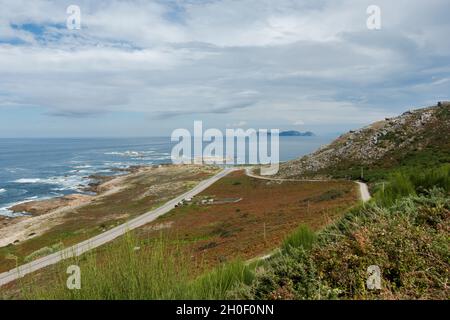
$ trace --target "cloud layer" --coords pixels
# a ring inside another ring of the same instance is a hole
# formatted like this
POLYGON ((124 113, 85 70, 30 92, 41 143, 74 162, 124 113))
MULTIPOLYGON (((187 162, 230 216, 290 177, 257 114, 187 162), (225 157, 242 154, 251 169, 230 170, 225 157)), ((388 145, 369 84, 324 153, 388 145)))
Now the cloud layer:
MULTIPOLYGON (((156 134, 158 130, 188 125, 194 119, 204 120, 214 126, 245 122, 248 126, 333 126, 333 130, 363 124, 398 112, 410 106, 424 105, 449 98, 450 78, 450 21, 446 15, 450 10, 450 3, 446 0, 421 0, 377 1, 382 13, 382 30, 371 31, 366 28, 366 9, 374 1, 326 0, 262 0, 110 1, 80 1, 82 30, 69 30, 65 27, 67 6, 73 2, 59 1, 0 1, 0 114, 20 109, 36 108, 46 121, 94 118, 112 121, 107 114, 140 114, 152 129, 144 134, 156 134)), ((112 125, 106 129, 113 133, 112 125)), ((130 127, 134 123, 130 115, 130 127)))

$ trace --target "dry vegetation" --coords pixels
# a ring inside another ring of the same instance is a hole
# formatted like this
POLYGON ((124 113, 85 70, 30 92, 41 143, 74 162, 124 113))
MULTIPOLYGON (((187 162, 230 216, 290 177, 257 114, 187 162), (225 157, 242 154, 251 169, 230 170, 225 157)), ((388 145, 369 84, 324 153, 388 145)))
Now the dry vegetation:
MULTIPOLYGON (((193 199, 192 203, 177 208, 153 222, 135 231, 135 236, 138 240, 139 248, 136 254, 144 259, 160 239, 164 239, 164 243, 169 249, 182 253, 184 267, 189 269, 190 276, 199 275, 204 271, 220 265, 227 261, 233 261, 238 258, 247 259, 270 252, 279 246, 285 237, 301 224, 305 224, 317 230, 336 220, 358 200, 357 186, 353 183, 345 181, 319 182, 273 182, 247 177, 243 171, 238 171, 222 179, 193 199), (213 198, 217 204, 201 205, 201 199, 213 198), (220 201, 224 199, 243 199, 237 202, 220 201)), ((42 270, 36 274, 25 278, 21 285, 27 287, 27 281, 38 281, 38 286, 44 283, 54 284, 62 269, 57 265, 42 270)), ((96 249, 96 258, 100 265, 106 261, 110 247, 115 243, 96 249)), ((3 288, 6 292, 17 293, 17 284, 11 284, 3 288)))
MULTIPOLYGON (((218 168, 206 166, 162 166, 160 167, 143 167, 133 173, 109 180, 97 188, 100 192, 97 196, 89 197, 78 203, 70 202, 65 206, 56 209, 44 202, 39 208, 39 215, 27 218, 20 218, 17 222, 3 221, 7 225, 0 229, 1 239, 11 239, 6 246, 0 248, 0 271, 6 271, 16 266, 16 258, 19 265, 29 256, 37 252, 47 252, 46 248, 50 248, 60 243, 66 247, 87 239, 148 211, 190 189, 197 183, 216 173, 218 168), (42 212, 43 207, 54 209, 47 212, 42 212)), ((40 206, 34 202, 33 207, 40 206)))
POLYGON ((176 209, 141 229, 139 233, 143 239, 156 238, 162 234, 174 242, 184 244, 191 254, 205 265, 211 266, 237 258, 247 259, 267 253, 278 247, 286 236, 301 224, 305 224, 317 230, 334 221, 347 209, 357 202, 358 197, 357 187, 354 183, 345 181, 317 182, 274 182, 247 177, 243 171, 237 171, 224 178, 197 196, 192 203, 176 209), (213 204, 201 205, 201 199, 214 199, 213 204), (236 202, 227 202, 222 199, 243 199, 236 202))

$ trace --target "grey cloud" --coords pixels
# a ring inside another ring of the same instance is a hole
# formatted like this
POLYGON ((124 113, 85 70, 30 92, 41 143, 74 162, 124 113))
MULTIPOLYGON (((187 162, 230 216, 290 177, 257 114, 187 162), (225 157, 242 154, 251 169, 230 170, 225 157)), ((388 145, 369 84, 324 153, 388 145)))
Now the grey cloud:
MULTIPOLYGON (((450 82, 444 80, 450 78, 450 46, 443 40, 450 31, 450 22, 443 13, 450 8, 448 1, 379 1, 383 15, 383 28, 378 33, 365 29, 365 7, 370 1, 353 2, 348 0, 332 1, 262 1, 244 0, 240 1, 194 1, 183 5, 181 21, 168 19, 164 2, 101 2, 81 1, 86 28, 75 34, 58 29, 41 41, 34 43, 26 33, 28 45, 20 46, 0 44, 0 96, 6 96, 16 107, 33 105, 45 109, 47 115, 70 118, 90 117, 110 112, 136 112, 145 114, 158 124, 180 120, 184 116, 197 115, 216 122, 224 118, 230 123, 242 118, 252 118, 252 122, 276 120, 290 122, 295 118, 342 123, 374 118, 386 113, 398 111, 410 106, 425 103, 437 97, 444 99, 450 91, 450 82), (127 12, 119 24, 112 23, 121 16, 121 12, 127 12)), ((0 13, 0 23, 11 20, 17 24, 26 19, 43 23, 60 23, 61 18, 46 17, 58 14, 59 7, 51 2, 33 1, 30 11, 20 14, 20 5, 7 4, 9 9, 0 13)), ((0 29, 0 36, 13 31, 0 29)))
POLYGON ((250 107, 256 103, 256 101, 244 101, 240 102, 223 104, 222 106, 217 106, 210 108, 200 110, 196 109, 190 110, 183 110, 155 112, 154 118, 159 119, 168 119, 176 117, 180 117, 186 115, 216 114, 225 114, 230 113, 236 110, 246 109, 246 108, 250 107))

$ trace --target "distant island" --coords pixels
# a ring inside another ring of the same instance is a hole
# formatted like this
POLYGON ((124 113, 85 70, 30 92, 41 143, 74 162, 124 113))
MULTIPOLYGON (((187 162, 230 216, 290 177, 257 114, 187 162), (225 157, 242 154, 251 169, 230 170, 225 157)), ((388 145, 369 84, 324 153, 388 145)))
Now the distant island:
POLYGON ((296 130, 292 130, 288 131, 282 131, 279 136, 285 137, 292 136, 296 136, 311 137, 316 135, 314 133, 309 131, 304 132, 294 131, 296 130))

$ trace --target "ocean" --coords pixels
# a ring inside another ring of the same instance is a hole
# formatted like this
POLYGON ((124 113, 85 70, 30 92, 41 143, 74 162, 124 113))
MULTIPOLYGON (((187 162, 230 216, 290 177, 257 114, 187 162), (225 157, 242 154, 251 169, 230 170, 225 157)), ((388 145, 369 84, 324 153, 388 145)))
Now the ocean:
MULTIPOLYGON (((145 165, 171 163, 170 153, 174 144, 169 137, 154 137, 150 138, 96 138, 68 139, 64 138, 34 139, 18 139, 0 138, 0 215, 7 216, 16 216, 8 208, 16 204, 33 200, 43 199, 77 193, 84 193, 83 188, 87 186, 90 181, 89 176, 94 174, 105 175, 121 174, 114 169, 119 168, 123 169, 133 165, 145 165)), ((322 145, 331 141, 333 137, 319 137, 280 137, 280 161, 287 161, 309 153, 313 151, 322 145)))

